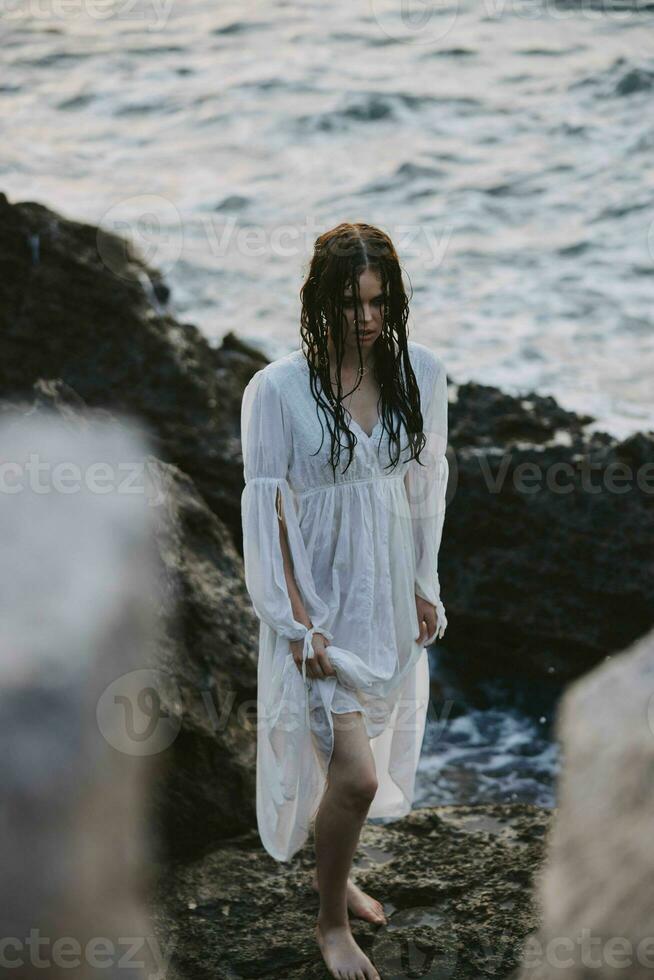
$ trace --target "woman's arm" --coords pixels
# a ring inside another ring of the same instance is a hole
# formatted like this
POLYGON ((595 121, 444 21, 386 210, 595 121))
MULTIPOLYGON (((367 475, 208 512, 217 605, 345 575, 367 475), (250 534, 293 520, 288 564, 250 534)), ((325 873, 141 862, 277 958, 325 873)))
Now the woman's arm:
POLYGON ((316 591, 311 565, 300 530, 293 492, 287 478, 292 436, 280 393, 268 369, 264 368, 254 374, 244 389, 241 410, 241 435, 245 484, 241 498, 245 584, 257 616, 277 633, 290 641, 304 640, 313 625, 327 636, 330 609, 316 591), (285 535, 282 540, 278 526, 283 509, 285 535))
POLYGON ((437 618, 437 630, 429 636, 442 636, 447 626, 447 615, 441 598, 438 568, 438 560, 446 506, 446 497, 449 469, 446 453, 448 433, 448 401, 446 372, 442 361, 434 355, 430 355, 422 387, 423 400, 422 407, 424 430, 427 441, 422 454, 421 465, 414 459, 409 462, 405 480, 411 516, 416 563, 415 590, 419 620, 429 605, 435 607, 437 618))
MULTIPOLYGON (((281 496, 278 490, 276 498, 276 511, 278 519, 280 543, 283 559, 285 580, 294 618, 305 625, 309 630, 312 626, 311 619, 306 610, 294 575, 292 555, 288 540, 286 523, 283 511, 281 496)), ((309 663, 307 670, 310 678, 322 678, 336 674, 327 654, 325 637, 317 631, 312 638, 312 645, 314 654, 309 663)), ((298 670, 302 671, 303 649, 303 640, 289 641, 290 648, 298 670)))
POLYGON ((278 489, 276 500, 276 510, 278 519, 280 542, 284 566, 284 571, 293 617, 308 628, 312 626, 311 620, 304 606, 294 573, 291 553, 288 541, 285 517, 284 518, 281 496, 278 489))

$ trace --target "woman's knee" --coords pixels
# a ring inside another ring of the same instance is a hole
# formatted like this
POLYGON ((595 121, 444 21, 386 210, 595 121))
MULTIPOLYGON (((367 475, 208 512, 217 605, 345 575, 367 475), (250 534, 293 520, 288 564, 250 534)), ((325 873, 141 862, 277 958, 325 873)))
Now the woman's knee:
POLYGON ((374 758, 371 751, 362 715, 359 711, 334 716, 335 743, 329 770, 329 781, 337 790, 338 796, 345 804, 359 811, 368 809, 377 792, 378 784, 374 758))
POLYGON ((376 773, 372 770, 367 769, 356 773, 348 773, 340 782, 340 791, 345 802, 353 808, 358 810, 367 809, 371 804, 376 794, 378 786, 376 773))

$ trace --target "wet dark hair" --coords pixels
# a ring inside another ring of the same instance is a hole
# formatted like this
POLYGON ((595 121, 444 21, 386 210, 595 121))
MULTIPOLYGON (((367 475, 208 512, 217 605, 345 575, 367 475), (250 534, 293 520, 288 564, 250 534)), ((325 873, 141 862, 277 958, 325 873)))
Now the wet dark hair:
POLYGON ((340 432, 345 434, 349 448, 348 468, 352 460, 357 438, 347 425, 342 404, 341 366, 344 350, 345 320, 343 310, 345 289, 351 287, 354 306, 354 326, 361 369, 362 363, 358 314, 360 302, 358 278, 368 268, 379 275, 384 296, 381 334, 374 343, 369 362, 379 385, 381 408, 378 403, 381 430, 390 434, 391 465, 394 469, 400 457, 400 425, 404 423, 411 448, 411 457, 420 461, 419 454, 426 444, 418 385, 408 355, 406 326, 409 310, 409 302, 404 288, 398 255, 389 236, 378 228, 364 223, 342 223, 316 238, 308 272, 300 291, 302 348, 309 367, 311 389, 317 403, 316 410, 320 419, 319 404, 323 407, 332 441, 330 460, 334 476, 341 449, 340 432), (338 392, 332 390, 328 344, 328 327, 337 356, 338 392), (400 418, 395 428, 394 410, 400 418), (324 398, 318 389, 318 378, 324 398))

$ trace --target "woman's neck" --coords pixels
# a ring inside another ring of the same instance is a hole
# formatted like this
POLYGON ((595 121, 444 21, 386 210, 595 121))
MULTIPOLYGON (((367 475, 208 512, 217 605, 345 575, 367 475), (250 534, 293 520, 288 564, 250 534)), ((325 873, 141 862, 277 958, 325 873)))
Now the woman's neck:
MULTIPOLYGON (((356 348, 350 349, 346 347, 343 352, 341 370, 348 373, 357 374, 361 368, 365 371, 370 369, 374 362, 374 351, 372 348, 368 350, 362 349, 360 360, 359 357, 359 352, 356 348)), ((330 364, 333 374, 336 374, 337 366, 337 355, 335 350, 330 343, 328 349, 330 364)))

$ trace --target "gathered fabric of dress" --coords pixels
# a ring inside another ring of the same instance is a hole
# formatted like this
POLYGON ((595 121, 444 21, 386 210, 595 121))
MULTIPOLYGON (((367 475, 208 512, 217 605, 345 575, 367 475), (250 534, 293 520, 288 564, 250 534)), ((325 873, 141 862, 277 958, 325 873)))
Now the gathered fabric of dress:
POLYGON ((324 409, 311 392, 309 366, 301 348, 276 360, 255 373, 244 390, 240 417, 245 484, 241 499, 245 583, 259 622, 257 721, 256 808, 259 834, 265 849, 278 861, 289 861, 305 842, 322 797, 334 743, 333 713, 361 711, 375 760, 378 788, 367 817, 399 817, 410 811, 429 701, 428 645, 442 636, 448 623, 440 593, 438 558, 445 513, 448 476, 447 379, 442 360, 423 344, 408 340, 407 348, 420 393, 426 443, 419 462, 411 460, 406 429, 401 425, 400 459, 394 469, 389 434, 380 419, 368 435, 346 409, 347 424, 357 440, 351 465, 345 435, 335 478, 330 461, 331 438, 324 409), (280 535, 280 509, 283 514, 295 580, 312 625, 310 629, 294 617, 286 581, 280 535), (336 676, 313 680, 306 674, 306 659, 313 656, 312 633, 322 632, 336 676), (437 606, 437 630, 421 644, 415 594, 437 606), (297 668, 288 643, 303 640, 302 672, 297 668))

